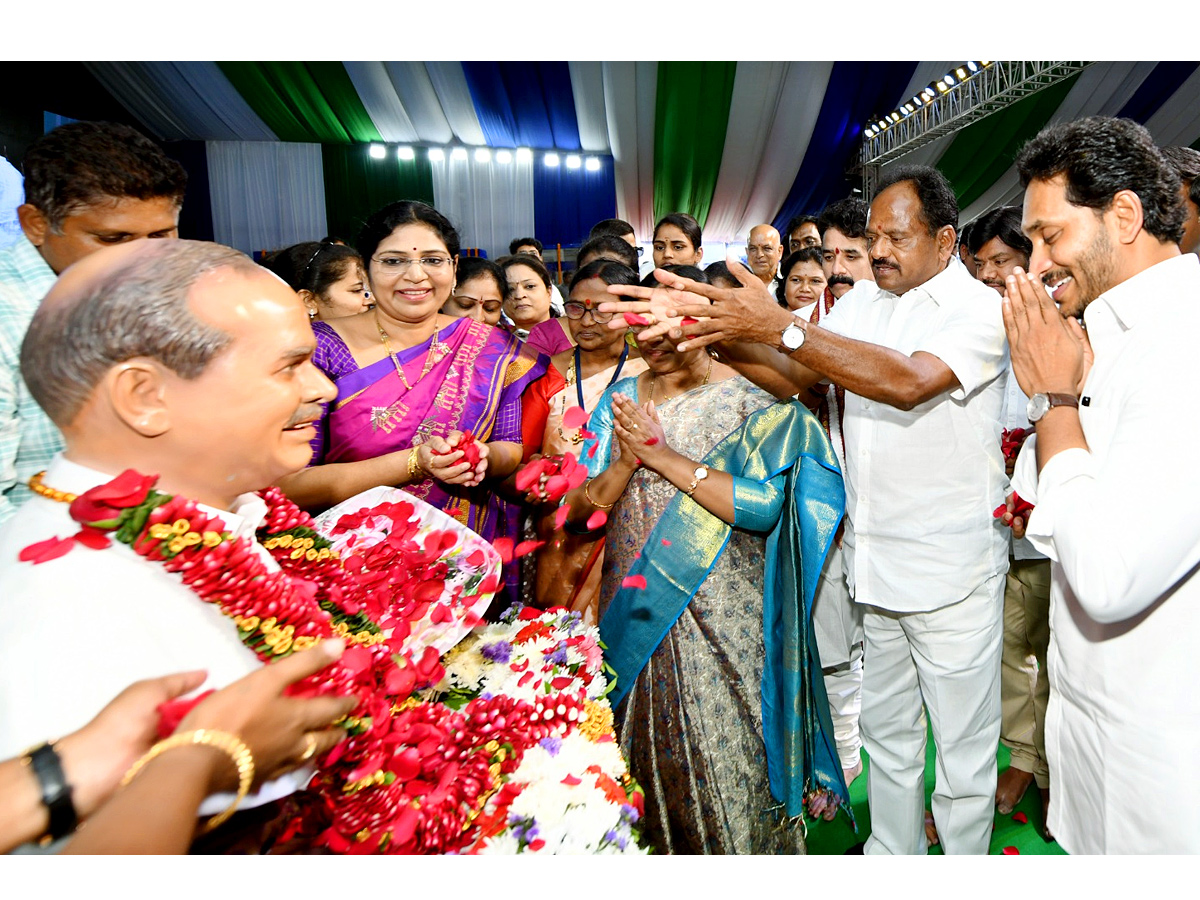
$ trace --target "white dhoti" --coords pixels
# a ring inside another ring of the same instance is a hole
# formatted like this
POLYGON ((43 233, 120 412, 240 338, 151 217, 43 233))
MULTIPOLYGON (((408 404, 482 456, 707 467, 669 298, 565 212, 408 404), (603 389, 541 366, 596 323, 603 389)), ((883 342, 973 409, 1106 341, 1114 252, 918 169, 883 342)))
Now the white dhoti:
POLYGON ((843 553, 835 543, 829 550, 813 602, 812 618, 815 637, 823 672, 823 680, 829 703, 837 750, 842 768, 849 771, 859 764, 862 745, 859 727, 863 673, 863 607, 851 599, 843 569, 843 553))

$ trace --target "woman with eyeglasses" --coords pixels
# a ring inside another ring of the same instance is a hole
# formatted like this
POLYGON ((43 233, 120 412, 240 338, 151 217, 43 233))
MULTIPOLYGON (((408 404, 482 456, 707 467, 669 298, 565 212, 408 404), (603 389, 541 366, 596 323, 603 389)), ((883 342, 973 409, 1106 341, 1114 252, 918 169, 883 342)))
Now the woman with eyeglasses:
MULTIPOLYGON (((584 439, 579 428, 564 427, 564 415, 575 406, 589 413, 598 397, 616 380, 643 372, 647 365, 625 339, 626 332, 608 328, 614 314, 598 312, 599 304, 613 299, 606 286, 614 284, 638 284, 636 272, 619 262, 603 259, 584 265, 573 277, 564 313, 576 345, 555 355, 547 372, 525 394, 523 417, 524 442, 527 455, 540 448, 540 456, 557 456, 569 452, 579 456, 584 439)), ((586 624, 595 624, 603 551, 603 534, 574 535, 555 528, 556 504, 542 504, 535 507, 537 538, 547 543, 538 551, 534 596, 539 607, 563 606, 582 613, 586 624)))
POLYGON ((279 250, 267 257, 261 264, 281 278, 298 293, 308 312, 310 319, 330 320, 362 313, 371 306, 371 298, 362 259, 356 251, 349 247, 326 239, 320 242, 304 242, 279 250))
MULTIPOLYGON (((459 243, 457 231, 441 213, 419 201, 398 201, 369 216, 357 240, 377 306, 369 312, 312 326, 318 342, 313 361, 335 382, 339 394, 318 423, 311 466, 279 482, 294 502, 309 510, 322 510, 377 485, 398 486, 443 510, 487 539, 518 535, 518 510, 491 491, 487 481, 507 477, 521 460, 521 393, 546 371, 547 358, 527 352, 514 336, 468 317, 452 318, 439 312, 454 291, 459 243), (480 460, 473 466, 455 446, 469 431, 480 460)), ((515 574, 508 583, 515 590, 515 574)))
MULTIPOLYGON (((551 276, 541 260, 526 253, 498 259, 498 264, 505 274, 508 288, 503 310, 513 324, 513 333, 521 340, 528 341, 534 328, 543 323, 549 323, 546 327, 563 334, 562 329, 552 320, 551 299, 551 276)), ((547 352, 546 348, 535 343, 532 348, 539 352, 547 352)))

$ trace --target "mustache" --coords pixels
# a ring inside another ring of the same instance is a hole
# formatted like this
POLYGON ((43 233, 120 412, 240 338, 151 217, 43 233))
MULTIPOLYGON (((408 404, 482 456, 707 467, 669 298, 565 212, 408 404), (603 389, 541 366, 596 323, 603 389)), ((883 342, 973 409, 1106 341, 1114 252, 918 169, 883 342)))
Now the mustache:
POLYGON ((298 408, 289 421, 287 428, 290 428, 303 422, 319 419, 323 413, 323 408, 321 404, 313 403, 307 403, 298 408))
POLYGON ((897 264, 889 258, 871 258, 871 264, 873 268, 885 265, 898 268, 897 264))
POLYGON ((855 283, 853 278, 847 274, 835 274, 830 276, 826 285, 831 286, 841 284, 853 287, 854 283, 855 283))

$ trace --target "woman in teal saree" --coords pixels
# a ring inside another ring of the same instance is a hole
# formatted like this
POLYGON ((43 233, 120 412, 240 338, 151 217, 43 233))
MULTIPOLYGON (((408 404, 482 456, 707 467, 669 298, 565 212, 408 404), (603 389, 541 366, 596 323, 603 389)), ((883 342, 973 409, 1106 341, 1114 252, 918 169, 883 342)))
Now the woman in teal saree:
POLYGON ((645 835, 660 853, 804 853, 802 815, 806 796, 821 789, 846 802, 810 620, 813 593, 842 512, 844 493, 836 460, 820 422, 795 401, 780 402, 697 349, 681 355, 666 338, 641 346, 650 371, 615 384, 599 399, 589 426, 597 437, 583 448, 591 479, 569 497, 573 523, 605 510, 608 550, 600 599, 601 635, 616 678, 613 698, 622 746, 646 795, 645 835))

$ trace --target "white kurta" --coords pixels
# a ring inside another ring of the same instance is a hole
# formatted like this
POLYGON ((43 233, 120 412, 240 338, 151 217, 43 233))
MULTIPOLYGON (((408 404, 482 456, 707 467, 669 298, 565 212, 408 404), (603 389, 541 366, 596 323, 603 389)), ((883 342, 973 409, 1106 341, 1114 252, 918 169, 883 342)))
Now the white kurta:
POLYGON ((1050 695, 1046 734, 1053 789, 1048 827, 1070 853, 1200 853, 1200 632, 1200 468, 1196 463, 1200 431, 1194 396, 1200 377, 1200 358, 1194 343, 1200 331, 1200 261, 1190 254, 1159 263, 1107 292, 1087 306, 1085 320, 1096 360, 1084 387, 1080 418, 1089 449, 1067 449, 1051 459, 1037 477, 1033 452, 1022 452, 1013 486, 1036 506, 1027 529, 1031 541, 1053 559, 1051 596, 1050 695))
MULTIPOLYGON (((215 605, 204 602, 162 566, 139 558, 130 547, 115 541, 109 549, 94 550, 78 545, 63 557, 39 564, 18 561, 21 549, 51 537, 67 537, 79 531, 65 504, 34 496, 0 530, 0 717, 0 759, 16 756, 31 745, 72 732, 88 722, 123 689, 135 681, 193 669, 206 669, 209 677, 199 691, 222 687, 261 667, 256 655, 239 640, 235 625, 215 605)), ((113 478, 57 456, 46 473, 45 485, 77 494, 113 478)), ((221 516, 231 532, 252 537, 266 510, 262 500, 251 494, 239 499, 240 515, 205 508, 207 513, 221 516)), ((242 802, 245 809, 289 794, 307 779, 304 770, 271 781, 242 802)), ((200 812, 207 814, 225 809, 233 795, 216 795, 207 799, 200 812)))

